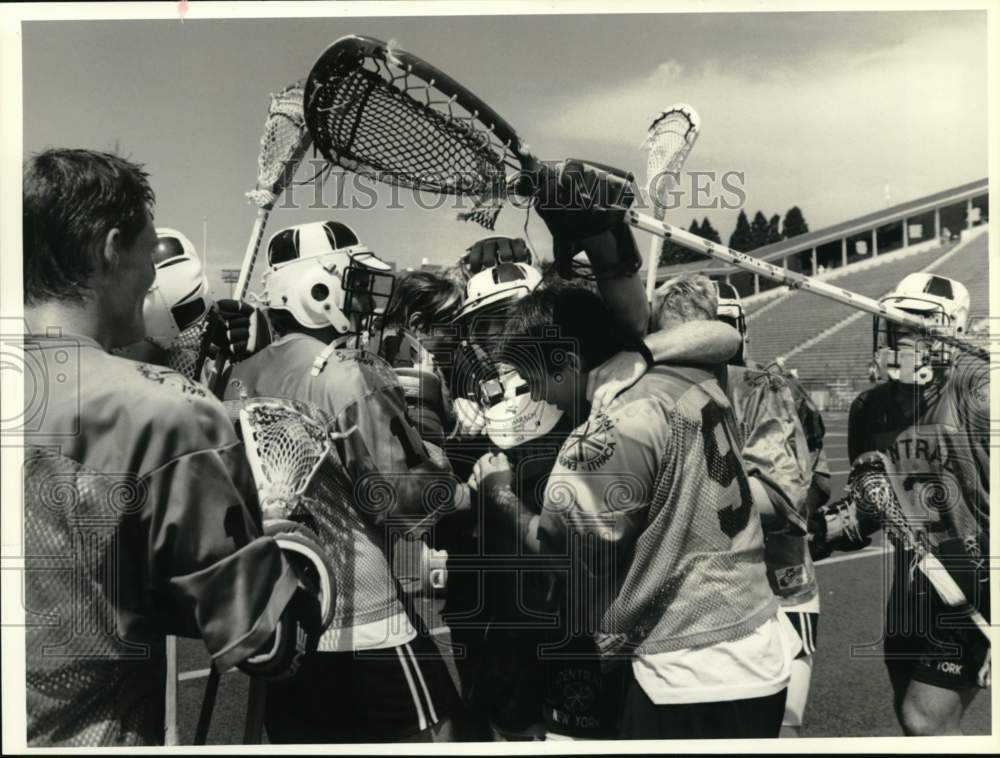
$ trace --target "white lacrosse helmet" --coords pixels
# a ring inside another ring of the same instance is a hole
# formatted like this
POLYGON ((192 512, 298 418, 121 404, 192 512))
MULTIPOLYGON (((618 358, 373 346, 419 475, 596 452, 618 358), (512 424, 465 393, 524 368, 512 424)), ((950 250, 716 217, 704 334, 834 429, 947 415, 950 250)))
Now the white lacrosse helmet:
POLYGON ((497 306, 514 303, 533 291, 542 282, 542 275, 538 270, 529 264, 521 262, 504 262, 479 272, 470 278, 467 284, 466 301, 455 320, 464 320, 472 314, 491 310, 491 306, 497 306))
POLYGON ((199 322, 207 315, 214 301, 202 262, 190 240, 179 231, 168 228, 157 228, 158 242, 152 254, 156 272, 154 281, 146 295, 143 307, 143 316, 148 338, 164 349, 169 349, 178 335, 199 322))
POLYGON ((375 276, 390 279, 389 291, 384 297, 383 308, 391 293, 391 266, 374 255, 359 239, 350 227, 333 221, 302 224, 284 229, 272 235, 268 247, 268 270, 263 276, 264 290, 263 301, 269 308, 287 310, 302 327, 316 329, 332 325, 340 335, 355 331, 350 319, 352 295, 358 295, 362 287, 374 300, 363 312, 369 316, 379 310, 371 284, 375 276))
MULTIPOLYGON (((965 333, 969 322, 970 300, 967 288, 958 281, 931 273, 917 272, 904 277, 893 291, 880 299, 880 303, 920 316, 940 327, 943 334, 950 336, 959 336, 965 333)), ((925 385, 934 380, 935 370, 947 369, 952 359, 952 349, 939 341, 920 336, 908 341, 913 344, 899 347, 900 330, 905 329, 877 315, 874 320, 874 343, 875 359, 879 377, 905 384, 925 385)))
POLYGON ((529 385, 511 365, 500 363, 498 367, 498 377, 480 383, 480 404, 485 420, 485 430, 491 441, 503 451, 548 434, 561 419, 563 412, 555 406, 545 401, 532 399, 529 385))
POLYGON ((742 343, 739 353, 734 358, 742 362, 746 359, 748 339, 748 326, 744 311, 738 291, 730 283, 715 281, 718 302, 716 315, 718 320, 724 321, 738 330, 742 338, 742 343))

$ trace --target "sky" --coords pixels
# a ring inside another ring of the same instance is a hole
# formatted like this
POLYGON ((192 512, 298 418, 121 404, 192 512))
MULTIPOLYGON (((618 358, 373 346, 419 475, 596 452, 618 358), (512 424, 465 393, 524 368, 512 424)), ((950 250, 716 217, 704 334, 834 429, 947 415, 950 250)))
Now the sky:
MULTIPOLYGON (((156 224, 181 229, 200 249, 203 221, 207 216, 210 276, 219 293, 218 269, 239 267, 256 212, 243 195, 254 186, 259 141, 270 93, 306 75, 326 46, 347 33, 390 39, 459 80, 501 114, 543 159, 584 158, 625 168, 644 180, 646 153, 640 147, 652 115, 675 102, 689 102, 701 115, 702 131, 685 168, 695 171, 742 172, 746 213, 782 214, 793 205, 799 205, 813 230, 886 206, 886 189, 895 204, 987 176, 987 36, 985 11, 937 12, 737 13, 594 16, 527 16, 442 18, 90 21, 32 21, 23 24, 24 156, 50 146, 113 149, 147 166, 157 198, 156 224)), ((287 225, 332 218, 348 222, 372 251, 404 268, 422 262, 450 264, 486 230, 456 220, 452 205, 424 210, 405 192, 394 205, 391 190, 382 186, 374 208, 335 208, 336 192, 327 187, 318 200, 313 190, 295 190, 296 209, 280 208, 272 214, 265 237, 287 225)), ((550 256, 551 240, 537 217, 510 207, 501 214, 496 232, 527 237, 541 257, 550 256)), ((708 218, 727 240, 738 209, 690 209, 690 191, 667 220, 686 227, 693 216, 708 218)))

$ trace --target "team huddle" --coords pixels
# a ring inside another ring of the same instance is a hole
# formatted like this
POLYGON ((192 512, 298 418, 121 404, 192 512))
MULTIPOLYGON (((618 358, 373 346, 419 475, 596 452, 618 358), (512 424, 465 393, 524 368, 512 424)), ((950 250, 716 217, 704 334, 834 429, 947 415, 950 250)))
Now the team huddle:
MULTIPOLYGON (((154 192, 142 167, 109 153, 55 149, 31 157, 24 174, 25 353, 40 370, 27 374, 26 398, 45 397, 45 412, 26 440, 24 486, 27 736, 30 746, 162 745, 168 699, 168 635, 202 639, 216 673, 239 667, 260 690, 260 726, 270 744, 524 740, 771 738, 800 735, 818 643, 820 603, 814 560, 867 546, 881 525, 859 483, 874 470, 968 600, 959 610, 940 596, 906 544, 895 544, 885 626, 885 659, 900 725, 907 735, 959 734, 962 714, 989 679, 989 640, 964 612, 989 616, 989 363, 882 317, 874 322, 879 382, 853 401, 847 432, 852 471, 847 493, 832 492, 822 416, 791 372, 750 359, 747 319, 735 288, 697 273, 670 278, 646 302, 635 241, 622 215, 584 206, 537 209, 562 250, 555 267, 542 267, 524 240, 493 236, 477 241, 450 270, 395 274, 354 229, 333 219, 282 229, 269 237, 260 295, 252 302, 212 298, 198 253, 183 232, 153 225, 154 192), (403 543, 448 552, 442 637, 404 584, 403 543)), ((926 272, 908 275, 882 302, 932 321, 941 335, 961 336, 968 326, 970 299, 962 283, 926 272)))

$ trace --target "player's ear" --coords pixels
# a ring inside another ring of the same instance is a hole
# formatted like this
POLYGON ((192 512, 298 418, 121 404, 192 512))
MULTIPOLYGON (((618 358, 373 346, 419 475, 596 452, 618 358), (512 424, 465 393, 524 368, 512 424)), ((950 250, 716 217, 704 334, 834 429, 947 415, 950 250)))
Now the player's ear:
POLYGON ((408 330, 413 331, 422 331, 423 327, 421 314, 418 311, 407 315, 406 325, 408 330))
POLYGON ((100 270, 105 271, 113 271, 118 267, 122 250, 122 233, 120 229, 116 227, 108 231, 99 245, 98 261, 100 270))

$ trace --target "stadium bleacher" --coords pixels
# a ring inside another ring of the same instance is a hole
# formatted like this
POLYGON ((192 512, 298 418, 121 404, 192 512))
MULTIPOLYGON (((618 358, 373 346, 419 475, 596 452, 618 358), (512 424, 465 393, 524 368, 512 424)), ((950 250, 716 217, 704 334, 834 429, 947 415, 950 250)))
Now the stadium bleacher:
MULTIPOLYGON (((805 292, 797 291, 783 297, 780 303, 751 314, 749 318, 751 353, 755 360, 767 362, 780 355, 784 355, 793 349, 856 312, 848 306, 805 292)), ((846 272, 841 276, 826 281, 837 286, 875 299, 889 291, 906 274, 926 268, 949 250, 950 246, 909 255, 895 256, 880 265, 860 271, 846 272)))
MULTIPOLYGON (((869 384, 868 371, 873 355, 872 317, 866 314, 851 318, 852 310, 831 302, 827 306, 815 306, 819 298, 799 293, 788 300, 798 300, 799 311, 787 317, 798 326, 804 320, 813 323, 811 309, 838 314, 835 321, 827 321, 820 329, 825 329, 844 319, 851 319, 849 324, 807 348, 788 357, 786 367, 797 369, 800 378, 809 390, 829 390, 831 407, 841 406, 869 384)), ((988 237, 984 233, 936 268, 933 272, 961 281, 968 288, 972 305, 970 317, 974 320, 988 315, 988 237)), ((868 278, 868 282, 859 286, 851 281, 852 275, 837 280, 837 285, 877 297, 889 291, 906 274, 926 268, 949 251, 939 249, 930 254, 930 259, 922 255, 905 258, 897 263, 858 273, 857 277, 868 278)), ((766 351, 774 344, 758 322, 751 321, 751 338, 761 335, 752 346, 752 355, 770 359, 766 351)), ((794 335, 802 334, 796 327, 794 335)))

